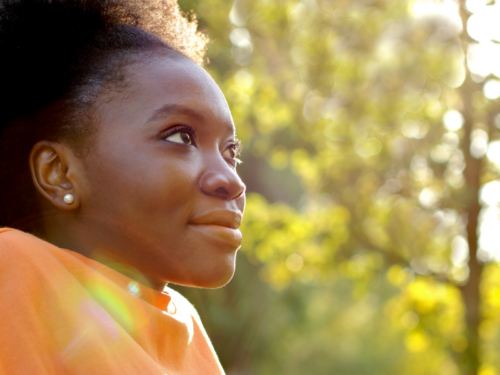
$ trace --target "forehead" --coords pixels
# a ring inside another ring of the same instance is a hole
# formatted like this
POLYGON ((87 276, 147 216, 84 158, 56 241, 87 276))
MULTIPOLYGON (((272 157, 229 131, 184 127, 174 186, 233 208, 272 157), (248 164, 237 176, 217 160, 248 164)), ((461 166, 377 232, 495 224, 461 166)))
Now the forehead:
POLYGON ((181 108, 203 117, 209 123, 216 123, 234 131, 234 125, 226 99, 217 85, 206 71, 187 58, 181 57, 158 56, 129 66, 125 68, 125 74, 127 78, 125 89, 111 93, 109 100, 104 100, 99 109, 101 119, 109 123, 146 123, 156 116, 167 115, 174 109, 181 108))
POLYGON ((148 101, 148 104, 144 103, 145 108, 154 108, 153 116, 164 108, 181 107, 205 116, 214 116, 234 128, 230 111, 226 99, 218 86, 206 71, 187 58, 181 57, 174 58, 168 57, 157 57, 146 63, 141 65, 132 73, 130 83, 132 89, 131 94, 140 102, 148 101))

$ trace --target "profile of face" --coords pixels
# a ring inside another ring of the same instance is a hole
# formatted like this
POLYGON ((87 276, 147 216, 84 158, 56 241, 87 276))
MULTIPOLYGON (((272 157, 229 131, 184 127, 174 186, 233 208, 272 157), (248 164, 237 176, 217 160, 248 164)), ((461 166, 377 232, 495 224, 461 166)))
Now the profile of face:
POLYGON ((48 224, 47 234, 55 243, 94 258, 105 257, 118 260, 137 269, 154 286, 171 282, 182 285, 213 288, 225 285, 234 275, 236 253, 241 243, 240 225, 245 205, 245 186, 236 173, 236 148, 235 127, 225 98, 211 77, 199 66, 185 58, 155 57, 148 61, 126 67, 127 85, 122 89, 113 90, 97 103, 94 115, 98 123, 89 151, 83 158, 75 156, 69 148, 45 142, 38 144, 32 152, 32 168, 35 184, 42 194, 61 215, 52 215, 55 219, 48 224), (68 192, 76 198, 70 205, 64 202, 63 198, 68 192))

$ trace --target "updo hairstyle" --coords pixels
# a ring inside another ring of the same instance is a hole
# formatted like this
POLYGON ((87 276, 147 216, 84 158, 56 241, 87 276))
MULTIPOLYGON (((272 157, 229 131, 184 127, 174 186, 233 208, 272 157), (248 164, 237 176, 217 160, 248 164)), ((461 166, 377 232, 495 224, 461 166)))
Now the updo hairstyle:
POLYGON ((173 58, 186 57, 202 66, 207 38, 197 31, 196 20, 188 21, 173 0, 0 0, 0 225, 36 232, 36 223, 42 214, 37 207, 36 190, 31 179, 29 167, 29 154, 34 144, 42 140, 66 142, 82 157, 91 145, 92 136, 98 128, 98 121, 92 114, 97 98, 108 89, 121 90, 125 84, 124 67, 149 55, 164 54, 173 58))

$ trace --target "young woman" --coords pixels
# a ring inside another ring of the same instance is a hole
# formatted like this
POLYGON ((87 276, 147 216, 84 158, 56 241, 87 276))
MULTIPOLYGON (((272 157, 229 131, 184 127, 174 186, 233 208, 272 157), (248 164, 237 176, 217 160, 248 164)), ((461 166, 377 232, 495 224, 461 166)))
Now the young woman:
POLYGON ((182 17, 176 4, 166 0, 0 0, 0 90, 1 94, 0 143, 0 254, 0 374, 123 374, 219 374, 224 373, 193 307, 165 285, 169 282, 193 287, 214 288, 225 285, 233 276, 237 249, 241 242, 240 224, 245 204, 245 187, 235 172, 239 145, 228 105, 218 86, 201 67, 206 39, 196 31, 196 26, 182 17))

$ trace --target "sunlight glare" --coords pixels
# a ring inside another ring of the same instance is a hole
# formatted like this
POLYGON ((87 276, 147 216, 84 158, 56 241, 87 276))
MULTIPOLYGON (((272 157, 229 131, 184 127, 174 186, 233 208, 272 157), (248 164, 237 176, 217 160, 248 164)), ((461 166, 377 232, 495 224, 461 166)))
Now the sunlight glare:
POLYGON ((499 98, 500 96, 500 81, 495 79, 491 79, 487 81, 483 87, 483 92, 486 98, 493 100, 499 98))
POLYGON ((492 40, 500 41, 500 29, 498 26, 498 20, 500 17, 500 4, 497 5, 485 7, 476 13, 471 15, 467 23, 467 30, 470 37, 480 42, 488 42, 492 40))
POLYGON ((236 28, 231 32, 230 37, 230 39, 233 44, 240 47, 247 45, 251 40, 251 36, 247 28, 236 28))
POLYGON ((485 77, 492 73, 496 76, 500 78, 500 45, 494 43, 490 41, 476 44, 473 43, 469 45, 467 56, 467 64, 470 71, 475 74, 480 76, 485 77))
POLYGON ((491 259, 500 260, 500 244, 498 241, 498 232, 500 228, 500 214, 498 206, 500 203, 500 180, 496 180, 485 184, 481 188, 479 194, 480 198, 480 202, 483 207, 480 216, 480 231, 479 244, 482 251, 484 251, 483 257, 487 260, 491 259))
POLYGON ((458 267, 462 267, 466 265, 469 258, 469 248, 467 240, 462 236, 455 236, 452 242, 452 261, 454 265, 458 267))
POLYGON ((486 5, 490 2, 486 0, 468 0, 466 5, 468 10, 473 13, 470 17, 467 23, 467 31, 470 37, 479 42, 478 44, 470 43, 467 53, 467 64, 471 72, 482 77, 492 74, 500 78, 500 45, 496 44, 500 39, 500 27, 498 27, 498 19, 500 19, 500 1, 493 5, 486 5))
POLYGON ((464 123, 464 119, 463 115, 459 112, 455 110, 448 110, 443 116, 443 121, 445 128, 449 131, 454 131, 458 130, 462 127, 464 123))
POLYGON ((489 0, 466 0, 466 4, 465 4, 468 11, 472 13, 476 13, 480 11, 486 7, 489 2, 489 0))
POLYGON ((492 162, 500 165, 500 141, 491 141, 488 148, 487 155, 488 159, 492 162))
POLYGON ((498 240, 498 232, 500 228, 500 212, 499 208, 500 200, 500 180, 495 180, 483 185, 479 193, 480 197, 480 202, 483 206, 480 216, 480 230, 479 244, 481 249, 486 253, 485 256, 486 260, 491 259, 500 260, 500 244, 498 240))
POLYGON ((479 230, 480 234, 479 239, 479 243, 480 249, 484 251, 487 259, 493 259, 499 262, 500 258, 500 243, 498 240, 498 233, 500 229, 500 213, 497 206, 487 206, 481 209, 479 230))
POLYGON ((456 2, 452 0, 435 1, 431 0, 417 0, 412 6, 410 10, 411 15, 416 19, 435 18, 442 18, 453 30, 457 34, 462 31, 462 23, 459 14, 459 8, 456 2))
POLYGON ((475 158, 482 158, 486 154, 488 147, 488 142, 489 138, 487 133, 481 129, 475 129, 472 133, 472 139, 471 143, 470 148, 471 155, 475 158))
POLYGON ((482 205, 493 206, 497 206, 500 202, 500 180, 496 180, 488 183, 482 186, 479 194, 480 196, 480 202, 482 205))
POLYGON ((425 187, 421 192, 418 198, 421 205, 426 208, 430 208, 436 204, 439 199, 438 195, 434 189, 430 187, 425 187))

